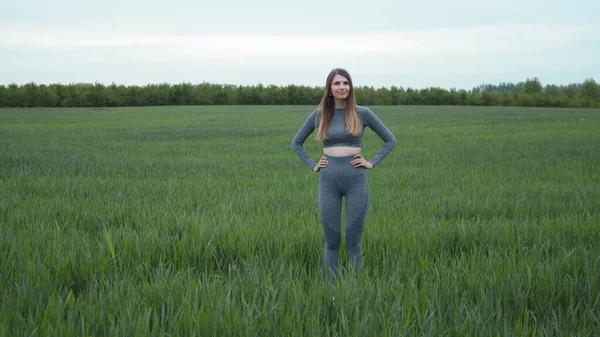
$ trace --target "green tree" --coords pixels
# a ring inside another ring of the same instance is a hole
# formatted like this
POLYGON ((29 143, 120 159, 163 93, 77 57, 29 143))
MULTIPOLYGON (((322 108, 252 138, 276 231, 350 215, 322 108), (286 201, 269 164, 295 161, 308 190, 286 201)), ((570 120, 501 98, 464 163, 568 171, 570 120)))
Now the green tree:
POLYGON ((20 106, 17 95, 17 90, 18 92, 19 86, 15 83, 10 83, 8 87, 7 96, 8 94, 7 101, 7 106, 12 107, 16 107, 20 106))
POLYGON ((391 91, 384 87, 381 88, 376 91, 376 104, 379 105, 391 105, 393 102, 393 97, 391 91))
POLYGON ((510 106, 514 103, 511 97, 511 94, 507 93, 503 93, 505 94, 501 94, 498 99, 498 105, 503 106, 510 106))
POLYGON ((365 86, 361 87, 355 88, 355 95, 356 101, 358 105, 375 105, 377 100, 377 93, 375 89, 372 87, 365 86))
POLYGON ((48 86, 44 85, 40 85, 38 93, 39 97, 38 98, 39 105, 37 106, 44 107, 58 107, 59 105, 59 99, 56 93, 48 86))
POLYGON ((411 88, 407 88, 405 94, 403 97, 403 101, 402 104, 409 105, 418 105, 422 104, 421 97, 418 91, 415 90, 411 88))
POLYGON ((533 95, 524 93, 519 93, 521 94, 516 94, 515 99, 516 97, 516 106, 532 107, 536 106, 536 101, 533 95))
POLYGON ((95 83, 92 87, 87 88, 86 97, 87 105, 94 107, 103 107, 107 106, 105 87, 100 83, 95 83))
POLYGON ((8 103, 9 99, 9 89, 3 85, 0 85, 0 107, 9 107, 8 103))
POLYGON ((431 87, 433 88, 428 88, 420 90, 420 94, 423 104, 430 105, 439 105, 450 104, 450 98, 447 91, 443 89, 435 87, 431 87))
POLYGON ((273 85, 268 85, 263 92, 261 98, 264 104, 271 105, 284 105, 286 100, 284 91, 281 87, 273 85))
POLYGON ((528 78, 524 85, 523 90, 525 94, 538 94, 542 92, 542 86, 540 82, 536 76, 532 79, 528 78))
POLYGON ((401 104, 401 97, 404 92, 404 89, 402 88, 398 88, 394 86, 392 86, 390 91, 391 97, 392 95, 392 100, 391 104, 393 105, 397 105, 401 104))
POLYGON ((498 104, 498 96, 496 93, 486 92, 482 92, 481 95, 481 101, 482 105, 487 106, 494 106, 498 104))
POLYGON ((85 90, 83 85, 71 84, 63 88, 64 95, 60 102, 60 107, 82 107, 86 106, 86 95, 85 90))
POLYGON ((212 85, 213 91, 212 89, 213 94, 212 99, 213 104, 222 105, 226 105, 231 104, 232 99, 233 99, 232 95, 232 91, 228 86, 212 85))
POLYGON ((457 96, 455 100, 455 104, 460 105, 467 105, 469 100, 469 95, 467 91, 465 90, 460 90, 457 92, 457 96))
POLYGON ((580 92, 581 96, 591 98, 598 98, 598 92, 599 87, 597 83, 591 78, 590 79, 586 79, 582 85, 581 84, 580 92))
POLYGON ((546 95, 553 96, 557 96, 562 94, 562 89, 556 85, 546 85, 544 88, 544 92, 546 95))
POLYGON ((482 93, 469 94, 467 104, 470 105, 478 106, 483 105, 482 98, 482 93))
POLYGON ((192 95, 189 102, 186 104, 191 105, 203 105, 220 104, 215 102, 215 98, 217 94, 221 87, 205 82, 202 83, 197 85, 193 85, 192 88, 193 88, 192 95))
POLYGON ((579 91, 580 87, 580 85, 576 84, 569 84, 569 85, 563 88, 563 91, 567 96, 570 99, 575 97, 579 91))
POLYGON ((297 104, 299 103, 298 88, 296 85, 288 85, 285 90, 286 94, 287 102, 287 104, 293 104, 291 105, 297 104))

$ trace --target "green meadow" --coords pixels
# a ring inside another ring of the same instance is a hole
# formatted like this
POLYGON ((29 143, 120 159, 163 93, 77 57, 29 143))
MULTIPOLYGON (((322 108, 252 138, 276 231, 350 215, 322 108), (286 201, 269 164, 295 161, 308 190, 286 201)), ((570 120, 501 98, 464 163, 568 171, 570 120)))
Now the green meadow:
MULTIPOLYGON (((437 336, 600 336, 600 109, 430 106, 369 106, 398 138, 398 146, 378 167, 368 171, 371 198, 364 238, 365 268, 360 274, 343 270, 338 284, 331 285, 323 268, 323 240, 317 201, 318 173, 310 172, 292 150, 289 143, 314 106, 190 106, 94 109, 0 109, 0 336, 437 336)), ((367 128, 363 153, 368 160, 383 143, 367 128)), ((320 143, 310 138, 304 145, 315 160, 321 155, 320 143)), ((347 266, 344 243, 340 266, 347 266)))

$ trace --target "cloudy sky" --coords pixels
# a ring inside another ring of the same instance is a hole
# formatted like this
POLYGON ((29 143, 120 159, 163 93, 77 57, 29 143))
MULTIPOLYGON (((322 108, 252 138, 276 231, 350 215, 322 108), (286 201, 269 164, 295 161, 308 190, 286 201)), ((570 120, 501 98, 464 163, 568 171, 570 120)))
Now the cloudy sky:
POLYGON ((600 83, 600 0, 544 0, 464 1, 345 0, 335 1, 313 0, 287 1, 277 0, 191 0, 115 0, 93 1, 71 0, 0 0, 0 84, 95 82, 125 84, 203 82, 246 85, 262 84, 323 86, 328 71, 338 66, 350 71, 356 85, 383 87, 397 86, 417 88, 434 87, 470 89, 482 83, 518 82, 537 76, 543 85, 579 83, 590 77, 600 83))

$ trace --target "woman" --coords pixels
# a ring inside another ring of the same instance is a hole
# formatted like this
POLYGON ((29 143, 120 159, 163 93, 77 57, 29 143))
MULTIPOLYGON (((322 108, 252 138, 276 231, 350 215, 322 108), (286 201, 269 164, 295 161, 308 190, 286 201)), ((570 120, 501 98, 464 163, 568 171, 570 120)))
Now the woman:
POLYGON ((350 265, 356 269, 362 267, 362 237, 369 201, 369 191, 366 170, 375 167, 390 153, 397 143, 396 138, 371 110, 365 107, 355 105, 355 98, 352 80, 348 72, 343 69, 333 69, 327 77, 324 95, 318 108, 313 111, 292 140, 291 145, 296 153, 310 169, 319 173, 319 185, 318 200, 325 240, 324 257, 325 264, 336 278, 339 262, 339 251, 341 243, 341 220, 342 198, 345 197, 346 207, 346 244, 350 265), (384 141, 384 145, 376 155, 368 161, 360 154, 364 131, 367 126, 371 129, 384 141), (323 155, 316 164, 303 147, 304 142, 315 129, 317 130, 316 139, 323 142, 323 155))

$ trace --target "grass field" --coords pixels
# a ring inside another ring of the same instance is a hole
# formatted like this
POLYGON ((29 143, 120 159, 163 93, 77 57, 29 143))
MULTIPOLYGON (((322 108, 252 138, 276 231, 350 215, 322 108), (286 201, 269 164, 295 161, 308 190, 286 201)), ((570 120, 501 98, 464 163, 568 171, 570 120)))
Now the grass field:
MULTIPOLYGON (((600 336, 600 110, 481 107, 370 107, 395 134, 400 144, 378 167, 368 172, 372 199, 364 235, 365 270, 359 274, 342 273, 339 284, 328 286, 322 265, 323 241, 317 205, 318 174, 307 169, 290 147, 292 137, 314 107, 207 106, 98 109, 0 109, 0 336, 550 336, 600 336)), ((368 129, 363 154, 370 159, 383 143, 368 129)), ((310 139, 305 146, 315 160, 321 154, 318 142, 310 139)))

